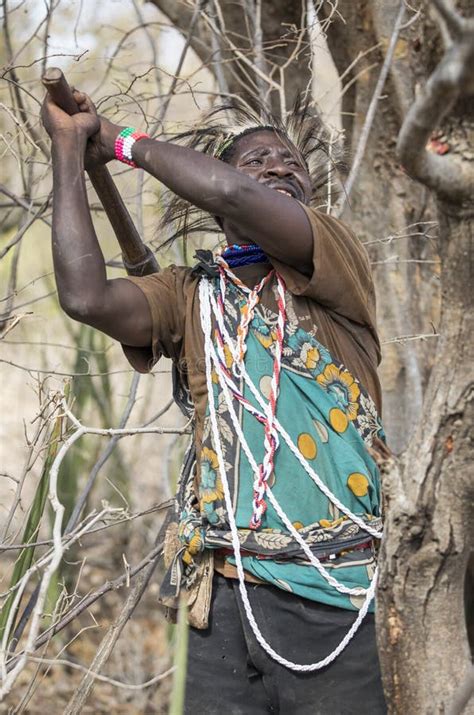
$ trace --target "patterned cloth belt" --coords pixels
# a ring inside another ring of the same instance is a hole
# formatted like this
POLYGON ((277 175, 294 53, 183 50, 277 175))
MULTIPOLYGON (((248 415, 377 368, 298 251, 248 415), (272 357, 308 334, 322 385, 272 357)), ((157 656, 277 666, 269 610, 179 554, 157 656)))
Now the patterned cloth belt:
MULTIPOLYGON (((375 545, 372 538, 360 544, 348 548, 341 545, 341 547, 332 551, 324 556, 319 557, 319 561, 326 561, 335 558, 338 554, 356 551, 362 551, 366 549, 373 548, 375 545)), ((242 557, 252 556, 259 560, 268 560, 276 558, 272 555, 258 554, 249 551, 241 550, 242 557)), ((218 548, 215 553, 224 557, 232 557, 234 554, 232 549, 224 548, 218 548)), ((278 560, 284 560, 286 556, 280 555, 278 560)), ((292 556, 288 557, 291 561, 292 556)))

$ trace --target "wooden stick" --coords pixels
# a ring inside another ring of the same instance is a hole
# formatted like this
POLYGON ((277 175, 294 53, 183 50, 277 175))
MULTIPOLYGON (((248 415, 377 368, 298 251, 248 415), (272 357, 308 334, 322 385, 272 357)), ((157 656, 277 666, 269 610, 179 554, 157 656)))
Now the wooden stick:
MULTIPOLYGON (((142 276, 157 272, 159 267, 154 254, 143 242, 119 193, 107 168, 103 165, 88 172, 92 184, 105 210, 121 248, 124 265, 129 275, 142 276)), ((78 113, 79 109, 75 101, 70 87, 61 69, 52 67, 46 70, 41 81, 53 100, 59 107, 71 115, 78 113)))

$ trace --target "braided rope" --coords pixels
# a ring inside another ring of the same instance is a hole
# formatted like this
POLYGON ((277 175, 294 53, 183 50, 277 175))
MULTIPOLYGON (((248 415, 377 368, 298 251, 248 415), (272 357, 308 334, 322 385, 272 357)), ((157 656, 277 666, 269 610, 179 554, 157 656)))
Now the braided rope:
POLYGON ((213 435, 214 445, 218 459, 218 465, 231 532, 231 536, 239 582, 239 589, 247 618, 257 641, 270 657, 283 666, 295 672, 311 672, 324 668, 336 659, 354 636, 367 612, 371 601, 375 593, 376 583, 376 573, 373 578, 367 593, 364 603, 351 627, 339 644, 330 654, 320 661, 310 664, 298 664, 286 659, 276 652, 266 640, 262 634, 254 616, 245 586, 245 578, 241 555, 238 531, 232 506, 232 500, 225 470, 225 464, 217 421, 217 416, 213 396, 211 347, 212 343, 211 304, 212 288, 208 280, 203 277, 199 287, 201 323, 204 335, 205 351, 206 378, 209 400, 209 411, 213 435))
MULTIPOLYGON (((276 346, 270 390, 269 403, 265 405, 263 419, 259 418, 264 426, 264 455, 263 462, 257 468, 253 485, 253 509, 249 527, 257 530, 261 525, 263 516, 267 507, 265 496, 268 482, 274 470, 274 457, 279 445, 279 441, 275 423, 276 409, 279 391, 279 383, 281 371, 281 361, 283 350, 284 327, 286 318, 285 286, 281 277, 277 275, 278 297, 278 320, 276 334, 276 346)), ((271 271, 263 278, 255 288, 251 290, 230 271, 224 260, 220 258, 219 262, 220 276, 220 288, 218 304, 223 322, 227 276, 231 277, 241 290, 248 295, 247 305, 243 306, 241 318, 237 331, 237 349, 238 359, 234 362, 239 370, 243 364, 246 351, 246 343, 249 327, 253 319, 256 307, 260 300, 260 294, 264 287, 271 279, 275 272, 271 271)), ((235 396, 247 407, 249 403, 245 401, 239 390, 234 392, 235 396)), ((224 340, 220 333, 218 324, 217 335, 219 344, 223 350, 224 340)))

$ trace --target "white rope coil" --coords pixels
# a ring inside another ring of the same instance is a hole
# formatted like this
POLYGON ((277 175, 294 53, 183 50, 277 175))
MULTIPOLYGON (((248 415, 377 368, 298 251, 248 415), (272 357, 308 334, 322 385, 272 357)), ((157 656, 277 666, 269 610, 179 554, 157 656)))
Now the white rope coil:
MULTIPOLYGON (((355 596, 366 595, 368 589, 362 588, 349 588, 335 579, 322 564, 313 553, 301 535, 295 528, 281 507, 268 485, 267 487, 267 493, 272 504, 279 517, 301 547, 312 564, 329 584, 342 593, 355 596)), ((221 384, 224 396, 231 418, 233 425, 242 447, 254 471, 258 466, 246 440, 231 400, 229 390, 224 379, 221 384)), ((210 348, 212 361, 217 372, 220 368, 214 346, 211 343, 210 348)))
MULTIPOLYGON (((210 418, 211 422, 213 441, 218 460, 218 468, 222 484, 231 533, 231 539, 238 573, 239 589, 248 621, 258 642, 271 658, 288 669, 298 672, 309 672, 321 669, 330 664, 344 649, 356 633, 366 614, 375 593, 377 577, 376 571, 368 589, 351 589, 344 591, 340 588, 348 589, 334 579, 334 587, 342 592, 357 591, 357 595, 365 594, 365 600, 352 626, 336 648, 322 660, 311 664, 299 664, 291 662, 276 652, 263 636, 253 614, 245 585, 245 576, 242 561, 239 538, 225 466, 213 395, 212 378, 212 364, 214 364, 233 423, 244 450, 252 466, 256 465, 242 431, 230 398, 230 394, 212 340, 211 304, 217 320, 220 316, 215 302, 211 283, 203 277, 199 287, 201 323, 204 335, 206 375, 210 418)), ((313 566, 328 580, 333 578, 314 555, 288 519, 269 488, 267 487, 270 500, 278 514, 287 527, 303 548, 313 566)), ((226 340, 233 355, 235 348, 222 322, 219 328, 226 332, 226 340)), ((251 381, 242 362, 242 374, 247 384, 251 381)), ((289 438, 279 424, 278 429, 288 443, 289 438)), ((348 510, 348 516, 360 520, 348 510)), ((263 404, 258 391, 258 403, 263 404)), ((331 492, 327 490, 332 497, 338 501, 331 492)))

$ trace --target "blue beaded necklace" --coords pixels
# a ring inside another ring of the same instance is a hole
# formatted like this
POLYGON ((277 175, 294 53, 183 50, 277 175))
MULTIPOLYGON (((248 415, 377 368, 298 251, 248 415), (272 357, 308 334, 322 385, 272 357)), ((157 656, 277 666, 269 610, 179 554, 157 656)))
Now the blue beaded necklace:
POLYGON ((268 262, 267 256, 259 246, 255 244, 247 244, 243 245, 233 244, 225 249, 221 255, 230 268, 234 268, 257 263, 268 262))

